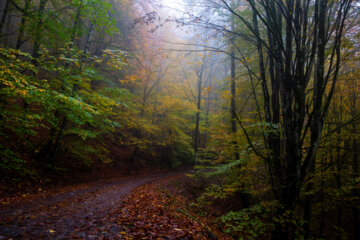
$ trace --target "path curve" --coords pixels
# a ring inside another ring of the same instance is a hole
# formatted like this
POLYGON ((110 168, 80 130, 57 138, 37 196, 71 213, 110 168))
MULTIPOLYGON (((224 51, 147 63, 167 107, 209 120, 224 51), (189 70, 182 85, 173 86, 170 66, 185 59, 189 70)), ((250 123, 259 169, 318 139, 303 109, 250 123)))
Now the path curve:
POLYGON ((59 194, 45 199, 24 203, 19 203, 13 206, 9 205, 7 208, 0 211, 0 239, 68 239, 72 232, 83 232, 82 239, 95 239, 97 236, 84 236, 87 228, 100 228, 109 220, 108 213, 116 209, 119 205, 123 197, 134 189, 142 185, 167 177, 178 176, 182 176, 187 171, 169 171, 124 178, 120 180, 99 183, 84 189, 59 194))

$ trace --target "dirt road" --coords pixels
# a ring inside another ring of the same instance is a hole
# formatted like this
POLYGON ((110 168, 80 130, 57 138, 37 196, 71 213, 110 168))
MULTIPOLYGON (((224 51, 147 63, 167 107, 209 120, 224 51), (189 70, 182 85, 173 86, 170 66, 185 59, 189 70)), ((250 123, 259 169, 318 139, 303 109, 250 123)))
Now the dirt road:
MULTIPOLYGON (((79 190, 62 193, 50 197, 29 202, 10 204, 0 211, 0 239, 74 239, 74 235, 80 239, 98 239, 96 235, 92 235, 92 229, 100 229, 113 220, 110 213, 118 207, 125 195, 141 185, 148 183, 167 177, 179 175, 183 175, 185 171, 180 172, 164 172, 126 178, 114 181, 98 183, 86 188, 79 190)), ((111 239, 121 230, 115 223, 113 228, 103 233, 106 239, 111 239)))

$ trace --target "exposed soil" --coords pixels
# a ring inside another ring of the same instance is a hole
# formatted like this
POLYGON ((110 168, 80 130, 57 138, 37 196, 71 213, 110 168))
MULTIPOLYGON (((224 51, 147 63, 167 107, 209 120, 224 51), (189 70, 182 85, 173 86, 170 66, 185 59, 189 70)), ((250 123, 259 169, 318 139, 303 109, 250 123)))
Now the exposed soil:
POLYGON ((105 230, 105 226, 109 226, 109 223, 116 222, 117 216, 110 214, 112 212, 117 211, 125 195, 140 186, 163 178, 177 176, 183 176, 186 171, 176 172, 163 172, 125 178, 111 181, 94 183, 89 185, 83 185, 66 192, 55 194, 40 194, 37 200, 36 195, 26 197, 25 195, 24 200, 18 200, 13 203, 3 202, 0 211, 0 239, 107 239, 120 239, 119 234, 123 229, 121 225, 115 224, 111 227, 105 230), (96 234, 92 235, 93 229, 97 229, 96 234))

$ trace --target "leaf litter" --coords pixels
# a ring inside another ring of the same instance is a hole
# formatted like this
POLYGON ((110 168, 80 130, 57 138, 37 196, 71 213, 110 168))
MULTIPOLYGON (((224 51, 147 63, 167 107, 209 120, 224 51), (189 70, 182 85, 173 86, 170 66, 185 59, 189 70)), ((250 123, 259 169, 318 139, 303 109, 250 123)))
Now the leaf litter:
POLYGON ((52 202, 47 205, 41 205, 27 210, 23 209, 18 214, 14 208, 9 212, 0 213, 0 239, 119 239, 150 239, 161 240, 180 239, 184 240, 199 239, 231 239, 218 233, 216 229, 212 229, 207 226, 206 221, 186 210, 187 202, 180 192, 166 190, 167 183, 184 176, 183 173, 169 173, 146 176, 140 176, 119 182, 92 189, 93 186, 82 194, 75 194, 71 197, 62 198, 59 194, 59 201, 52 202))

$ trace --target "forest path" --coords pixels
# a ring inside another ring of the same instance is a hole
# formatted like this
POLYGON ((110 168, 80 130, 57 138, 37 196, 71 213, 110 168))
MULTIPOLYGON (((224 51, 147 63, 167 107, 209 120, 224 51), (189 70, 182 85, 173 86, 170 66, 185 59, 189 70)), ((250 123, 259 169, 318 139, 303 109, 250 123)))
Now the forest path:
MULTIPOLYGON (((109 213, 118 208, 124 196, 139 186, 168 177, 183 176, 186 171, 168 171, 144 175, 128 177, 123 179, 97 183, 85 188, 62 193, 49 197, 28 202, 20 202, 9 205, 0 210, 0 239, 69 239, 68 233, 79 233, 79 239, 96 239, 96 236, 88 235, 80 237, 81 233, 88 232, 93 228, 100 229, 112 220, 109 213)), ((119 232, 122 230, 113 228, 112 231, 119 232)))

